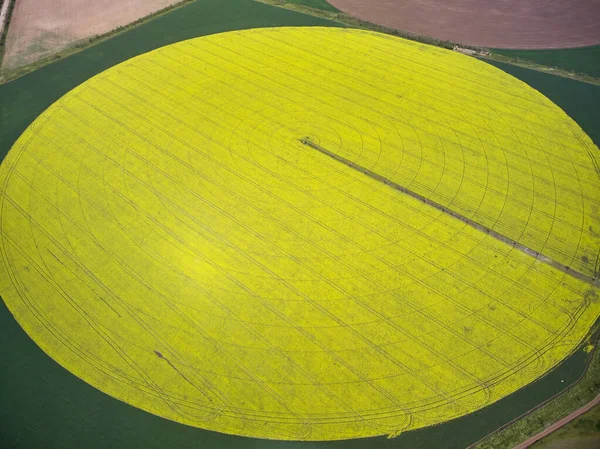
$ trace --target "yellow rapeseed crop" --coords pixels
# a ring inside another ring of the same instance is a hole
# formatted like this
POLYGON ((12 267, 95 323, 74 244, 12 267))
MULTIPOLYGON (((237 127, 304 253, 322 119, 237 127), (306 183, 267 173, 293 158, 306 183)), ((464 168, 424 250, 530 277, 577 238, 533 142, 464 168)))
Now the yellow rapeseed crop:
POLYGON ((441 422, 475 411, 534 381, 576 349, 600 313, 599 291, 299 142, 304 138, 393 180, 584 274, 593 275, 597 264, 600 228, 598 149, 568 116, 540 93, 493 67, 460 54, 368 31, 330 28, 274 28, 225 33, 175 44, 127 61, 80 85, 43 113, 18 140, 1 167, 1 294, 24 329, 46 353, 83 380, 122 401, 169 419, 220 432, 276 439, 325 440, 391 434, 441 422))

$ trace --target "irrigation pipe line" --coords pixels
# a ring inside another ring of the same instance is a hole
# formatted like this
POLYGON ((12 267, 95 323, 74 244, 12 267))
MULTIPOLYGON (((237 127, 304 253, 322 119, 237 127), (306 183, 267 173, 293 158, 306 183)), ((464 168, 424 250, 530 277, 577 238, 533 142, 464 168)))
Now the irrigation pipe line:
POLYGON ((413 191, 382 176, 345 158, 322 147, 313 142, 307 137, 299 139, 302 144, 316 150, 365 174, 373 179, 391 187, 438 210, 459 220, 477 230, 483 232, 500 241, 508 244, 520 251, 579 280, 596 287, 600 287, 600 281, 597 275, 593 277, 575 270, 526 246, 487 227, 470 219, 465 216, 442 205, 413 191))

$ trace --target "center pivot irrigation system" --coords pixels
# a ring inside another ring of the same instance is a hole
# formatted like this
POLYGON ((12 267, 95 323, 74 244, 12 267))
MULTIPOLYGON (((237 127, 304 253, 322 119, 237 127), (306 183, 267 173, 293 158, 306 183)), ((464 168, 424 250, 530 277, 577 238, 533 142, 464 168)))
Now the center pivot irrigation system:
POLYGON ((575 270, 526 246, 487 227, 474 221, 463 215, 444 206, 370 170, 357 164, 354 162, 324 148, 311 141, 309 137, 304 137, 299 141, 304 145, 320 152, 365 174, 371 178, 383 183, 429 205, 434 208, 459 220, 479 231, 485 232, 498 240, 511 245, 522 252, 539 260, 567 274, 596 287, 600 287, 600 281, 598 277, 598 264, 596 264, 595 272, 593 277, 575 270))

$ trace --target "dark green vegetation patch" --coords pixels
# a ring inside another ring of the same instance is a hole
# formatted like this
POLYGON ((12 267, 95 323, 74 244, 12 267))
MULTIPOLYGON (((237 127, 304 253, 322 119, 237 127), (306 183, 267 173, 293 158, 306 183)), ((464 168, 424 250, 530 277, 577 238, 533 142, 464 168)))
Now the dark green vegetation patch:
POLYGON ((325 0, 275 0, 274 3, 289 4, 293 4, 305 6, 316 9, 327 11, 335 12, 339 12, 339 10, 325 0))
POLYGON ((545 66, 560 69, 577 74, 582 74, 600 78, 600 45, 588 47, 563 49, 549 50, 519 50, 497 49, 492 50, 494 54, 498 54, 521 61, 531 62, 545 66))
MULTIPOLYGON (((39 349, 20 328, 4 305, 0 302, 0 350, 3 354, 0 369, 0 448, 87 449, 221 448, 236 449, 266 448, 271 449, 375 449, 379 448, 442 449, 462 449, 575 382, 584 372, 589 355, 580 350, 542 379, 486 408, 470 415, 441 425, 405 433, 394 439, 381 438, 321 443, 304 443, 265 441, 219 434, 189 427, 159 418, 116 400, 91 387, 59 366, 39 349)), ((218 32, 267 26, 336 25, 325 20, 247 0, 198 0, 69 57, 51 64, 0 87, 0 153, 3 157, 27 126, 45 109, 67 92, 92 76, 118 63, 150 50, 182 40, 218 32)), ((600 87, 495 62, 498 67, 528 83, 554 101, 579 123, 596 143, 600 145, 600 87)), ((298 0, 306 5, 311 0, 298 0)))
POLYGON ((569 116, 575 120, 594 142, 600 148, 600 86, 556 76, 500 62, 485 60, 490 64, 495 66, 525 82, 546 96, 564 110, 569 116))

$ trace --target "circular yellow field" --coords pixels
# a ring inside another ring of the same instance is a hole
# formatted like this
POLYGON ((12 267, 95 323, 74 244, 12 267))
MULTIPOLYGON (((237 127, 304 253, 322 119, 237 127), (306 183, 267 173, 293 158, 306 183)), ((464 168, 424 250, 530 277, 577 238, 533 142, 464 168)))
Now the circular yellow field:
POLYGON ((273 439, 326 440, 390 434, 437 423, 475 411, 538 378, 576 348, 600 312, 598 291, 300 142, 308 137, 312 142, 454 210, 588 276, 597 272, 600 201, 597 147, 565 113, 538 92, 491 66, 452 52, 367 31, 329 28, 274 28, 225 33, 174 44, 127 61, 89 80, 56 102, 25 131, 1 166, 1 295, 23 328, 46 353, 83 380, 112 396, 162 417, 215 431, 273 439))

